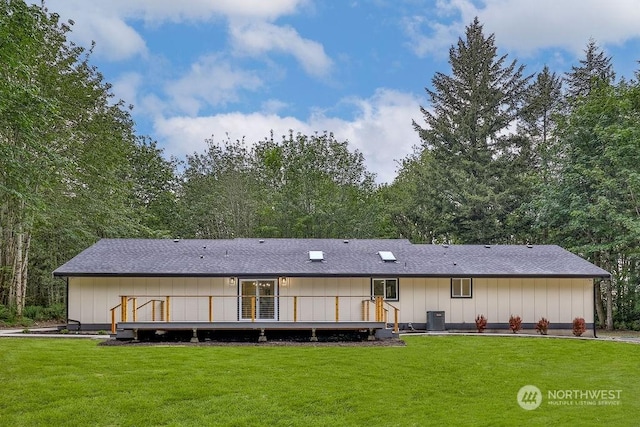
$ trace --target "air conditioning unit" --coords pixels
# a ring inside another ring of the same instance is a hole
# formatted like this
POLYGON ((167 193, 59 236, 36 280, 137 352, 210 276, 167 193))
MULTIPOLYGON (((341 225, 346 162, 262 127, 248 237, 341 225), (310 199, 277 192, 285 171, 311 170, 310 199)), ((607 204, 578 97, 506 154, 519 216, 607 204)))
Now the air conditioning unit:
POLYGON ((427 328, 426 326, 427 331, 445 331, 445 311, 427 311, 427 328))

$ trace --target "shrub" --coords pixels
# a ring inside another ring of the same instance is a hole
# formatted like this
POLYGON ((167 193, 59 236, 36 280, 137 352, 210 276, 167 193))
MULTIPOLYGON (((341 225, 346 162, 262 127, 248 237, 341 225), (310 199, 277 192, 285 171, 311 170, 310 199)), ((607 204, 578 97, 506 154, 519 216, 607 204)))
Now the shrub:
POLYGON ((521 327, 522 321, 522 320, 520 316, 515 316, 511 315, 509 321, 509 329, 513 332, 511 333, 515 333, 520 330, 521 330, 522 326, 521 327))
POLYGON ((57 303, 59 304, 54 304, 46 308, 45 311, 48 320, 60 321, 66 320, 66 305, 61 303, 57 303))
POLYGON ((36 321, 40 321, 47 320, 46 312, 44 307, 40 306, 25 306, 22 312, 23 318, 27 318, 36 321))
POLYGON ((631 320, 627 321, 615 321, 614 324, 614 329, 619 330, 623 330, 636 331, 640 330, 640 321, 638 320, 631 320))
POLYGON ((478 315, 475 320, 475 322, 478 333, 482 333, 486 328, 487 324, 487 319, 482 315, 478 315))
POLYGON ((572 331, 574 336, 581 336, 586 330, 586 324, 584 318, 580 317, 576 317, 573 321, 573 329, 572 331))
POLYGON ((55 304, 49 307, 37 306, 25 306, 22 313, 23 318, 30 319, 37 322, 46 321, 55 321, 64 320, 66 317, 66 308, 65 304, 55 304))
POLYGON ((0 305, 0 321, 13 322, 15 317, 13 312, 10 308, 3 305, 0 305))
POLYGON ((543 335, 547 335, 547 333, 548 327, 550 323, 546 318, 542 317, 537 323, 535 328, 537 332, 543 335))
POLYGON ((13 326, 19 326, 30 327, 34 325, 34 321, 30 318, 26 317, 22 316, 24 317, 18 319, 14 319, 13 324, 13 326))

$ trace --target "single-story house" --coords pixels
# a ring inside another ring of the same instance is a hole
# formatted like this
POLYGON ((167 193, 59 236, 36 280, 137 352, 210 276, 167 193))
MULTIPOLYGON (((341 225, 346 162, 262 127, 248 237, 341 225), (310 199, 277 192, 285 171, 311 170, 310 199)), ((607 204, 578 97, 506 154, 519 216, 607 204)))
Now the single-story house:
POLYGON ((260 330, 264 339, 265 331, 276 329, 308 329, 314 338, 316 329, 340 329, 369 330, 371 334, 384 335, 385 329, 474 330, 476 315, 485 315, 489 328, 507 331, 510 315, 521 316, 524 328, 532 328, 543 316, 550 321, 550 328, 571 329, 573 318, 582 317, 590 328, 594 323, 594 279, 610 278, 610 273, 555 245, 444 245, 416 244, 400 239, 272 239, 242 238, 224 240, 140 239, 103 239, 55 270, 53 275, 67 280, 69 326, 89 330, 112 330, 120 338, 135 337, 138 330, 192 329, 195 337, 198 330, 260 330))

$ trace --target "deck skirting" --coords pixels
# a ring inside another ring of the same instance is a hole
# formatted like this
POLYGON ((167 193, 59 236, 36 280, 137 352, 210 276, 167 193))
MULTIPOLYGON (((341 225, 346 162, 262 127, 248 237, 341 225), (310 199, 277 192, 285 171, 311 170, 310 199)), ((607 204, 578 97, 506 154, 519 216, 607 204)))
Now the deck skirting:
POLYGON ((351 321, 343 322, 317 321, 291 322, 268 321, 244 322, 191 322, 187 321, 161 322, 121 322, 117 324, 117 330, 188 330, 192 329, 205 330, 294 330, 307 329, 342 330, 381 329, 387 327, 384 322, 351 321))
POLYGON ((369 331, 371 337, 376 336, 386 336, 385 332, 387 326, 384 322, 358 321, 337 322, 321 321, 291 322, 272 321, 240 322, 207 322, 180 321, 176 322, 121 322, 117 324, 115 335, 117 339, 137 339, 138 331, 169 331, 192 330, 196 339, 197 331, 226 331, 230 330, 243 331, 249 331, 253 330, 260 331, 261 335, 260 341, 267 340, 264 337, 265 331, 301 331, 306 330, 310 331, 314 339, 316 330, 344 331, 369 331))

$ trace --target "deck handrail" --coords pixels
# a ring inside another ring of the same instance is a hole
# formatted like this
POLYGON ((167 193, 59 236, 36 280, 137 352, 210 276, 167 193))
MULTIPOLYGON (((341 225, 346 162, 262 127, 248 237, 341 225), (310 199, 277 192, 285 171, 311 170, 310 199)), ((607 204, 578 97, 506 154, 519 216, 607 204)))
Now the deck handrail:
POLYGON ((155 321, 156 313, 156 305, 155 303, 159 302, 161 307, 161 319, 162 321, 163 313, 163 308, 164 300, 155 299, 151 299, 137 307, 134 306, 134 319, 135 317, 136 319, 138 310, 139 310, 149 304, 152 303, 152 321, 155 321))
MULTIPOLYGON (((222 295, 218 294, 210 295, 195 294, 173 295, 145 294, 138 294, 134 295, 119 295, 120 303, 109 309, 111 313, 111 332, 115 334, 117 329, 116 310, 120 309, 120 322, 128 322, 130 313, 134 323, 138 318, 138 311, 146 306, 151 305, 152 309, 151 316, 151 321, 156 322, 156 305, 160 302, 160 321, 171 322, 171 302, 177 298, 208 298, 208 322, 214 322, 214 299, 225 299, 232 298, 239 301, 243 298, 249 299, 243 319, 247 321, 255 322, 257 313, 257 298, 266 299, 291 300, 292 304, 288 305, 288 317, 295 322, 299 322, 300 310, 299 299, 316 299, 334 300, 335 311, 334 322, 341 322, 341 300, 361 299, 361 321, 369 321, 371 309, 370 303, 374 302, 375 322, 388 322, 388 311, 387 306, 394 310, 394 332, 398 332, 398 317, 399 309, 379 296, 373 298, 369 295, 262 295, 258 296, 246 295, 222 295), (146 301, 137 306, 138 299, 146 301), (128 301, 134 301, 130 306, 128 301)), ((346 305, 348 313, 353 317, 353 303, 346 305)))
MULTIPOLYGON (((400 332, 399 331, 399 308, 393 305, 386 301, 383 302, 394 310, 394 326, 393 331, 396 333, 400 332)), ((385 319, 385 323, 386 321, 388 319, 385 319)))
POLYGON ((116 333, 116 321, 115 310, 121 307, 121 303, 115 306, 110 309, 111 315, 111 333, 114 334, 116 333))

